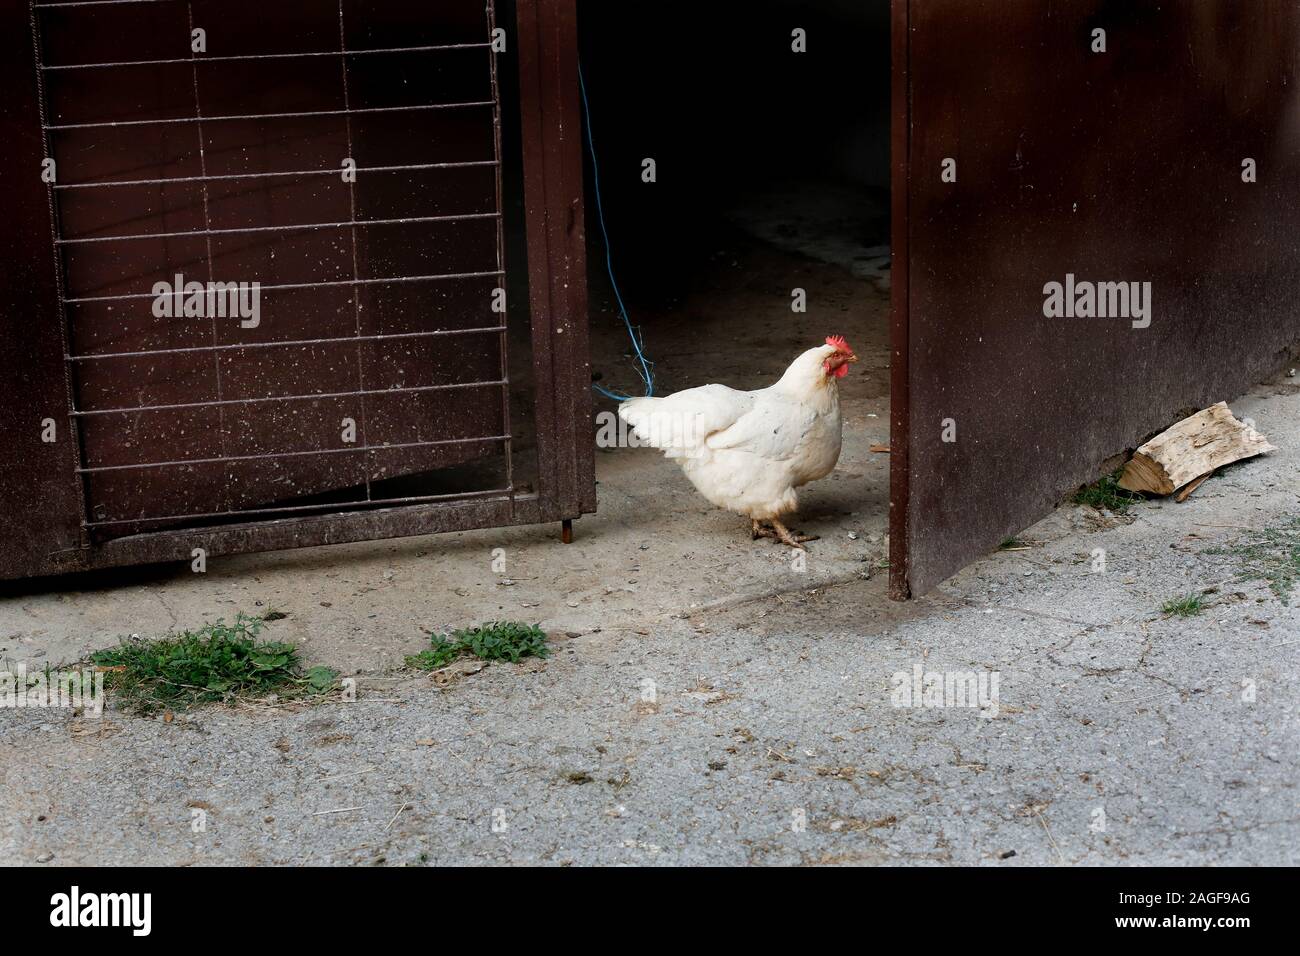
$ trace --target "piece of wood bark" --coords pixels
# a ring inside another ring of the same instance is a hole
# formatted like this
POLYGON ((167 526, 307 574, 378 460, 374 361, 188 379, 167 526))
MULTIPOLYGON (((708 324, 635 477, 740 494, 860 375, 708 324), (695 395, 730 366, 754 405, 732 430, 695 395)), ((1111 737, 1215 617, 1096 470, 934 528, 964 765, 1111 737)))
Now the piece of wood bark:
POLYGON ((1117 485, 1125 490, 1167 495, 1191 481, 1227 464, 1276 449, 1264 436, 1234 417, 1224 401, 1179 422, 1139 448, 1126 466, 1117 485))
POLYGON ((1189 483, 1177 494, 1175 499, 1177 503, 1182 503, 1205 481, 1215 472, 1211 471, 1195 479, 1189 483))
POLYGON ((891 450, 889 444, 872 444, 869 449, 870 452, 877 453, 890 453, 891 450))

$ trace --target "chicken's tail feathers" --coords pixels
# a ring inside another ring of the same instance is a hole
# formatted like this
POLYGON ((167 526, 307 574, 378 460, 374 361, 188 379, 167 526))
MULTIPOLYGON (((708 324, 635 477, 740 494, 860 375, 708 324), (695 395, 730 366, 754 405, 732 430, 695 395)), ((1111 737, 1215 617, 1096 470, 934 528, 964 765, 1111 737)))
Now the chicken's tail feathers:
POLYGON ((618 412, 621 419, 629 425, 641 445, 662 449, 668 457, 689 457, 694 450, 702 448, 705 435, 701 433, 701 424, 699 416, 664 398, 639 397, 627 400, 619 405, 618 412))
POLYGON ((657 403, 663 400, 647 397, 626 399, 618 405, 618 415, 622 419, 635 427, 635 421, 641 418, 652 407, 651 403, 657 403))
POLYGON ((642 397, 624 401, 619 407, 619 416, 631 426, 640 444, 662 449, 669 458, 696 458, 711 455, 707 440, 710 434, 729 427, 752 407, 755 393, 737 391, 717 383, 684 390, 664 397, 642 397))
POLYGON ((618 416, 628 424, 641 443, 659 448, 669 447, 672 438, 662 426, 665 421, 664 398, 641 397, 627 400, 621 403, 618 408, 618 416))

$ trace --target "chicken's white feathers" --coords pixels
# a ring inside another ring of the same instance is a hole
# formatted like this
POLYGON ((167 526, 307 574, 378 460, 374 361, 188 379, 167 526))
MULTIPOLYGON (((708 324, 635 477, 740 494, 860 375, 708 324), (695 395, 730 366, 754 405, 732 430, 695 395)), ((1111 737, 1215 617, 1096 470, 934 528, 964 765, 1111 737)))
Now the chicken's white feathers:
POLYGON ((712 503, 761 520, 770 520, 797 507, 796 487, 829 474, 839 458, 841 427, 836 378, 823 369, 823 362, 838 350, 823 345, 798 356, 775 385, 752 391, 741 391, 717 384, 695 387, 661 398, 635 398, 620 404, 619 414, 642 442, 664 451, 666 457, 677 459, 696 488, 712 503))
POLYGON ((623 402, 619 407, 619 416, 631 426, 642 443, 663 450, 669 458, 696 457, 706 452, 705 443, 710 436, 729 428, 753 407, 755 393, 737 390, 717 383, 689 389, 659 398, 636 398, 623 402))

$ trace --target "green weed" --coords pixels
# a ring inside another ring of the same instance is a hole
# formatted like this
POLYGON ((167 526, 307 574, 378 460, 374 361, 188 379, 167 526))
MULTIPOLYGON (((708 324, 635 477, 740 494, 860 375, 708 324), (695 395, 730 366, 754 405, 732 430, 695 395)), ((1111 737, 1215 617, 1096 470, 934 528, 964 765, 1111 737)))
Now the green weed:
POLYGON ((550 655, 546 633, 537 626, 516 622, 487 622, 474 628, 457 630, 449 634, 431 634, 431 647, 406 658, 407 665, 420 670, 435 670, 443 668, 461 656, 469 654, 484 660, 506 660, 515 663, 525 657, 533 656, 545 658, 550 655))
POLYGON ((1090 506, 1099 510, 1104 509, 1119 514, 1125 514, 1134 503, 1143 500, 1140 495, 1120 488, 1118 482, 1122 469, 1078 490, 1072 500, 1074 504, 1090 506))
POLYGON ((1206 608, 1204 595, 1198 593, 1194 593, 1166 601, 1162 606, 1162 612, 1166 615, 1188 617, 1198 614, 1206 608))
POLYGON ((324 666, 302 670, 295 645, 258 640, 265 620, 240 613, 230 625, 221 620, 198 629, 155 639, 125 639, 116 647, 92 653, 90 662, 105 669, 105 684, 124 709, 144 714, 162 710, 181 710, 194 705, 268 696, 295 697, 324 694, 335 686, 338 672, 324 666))

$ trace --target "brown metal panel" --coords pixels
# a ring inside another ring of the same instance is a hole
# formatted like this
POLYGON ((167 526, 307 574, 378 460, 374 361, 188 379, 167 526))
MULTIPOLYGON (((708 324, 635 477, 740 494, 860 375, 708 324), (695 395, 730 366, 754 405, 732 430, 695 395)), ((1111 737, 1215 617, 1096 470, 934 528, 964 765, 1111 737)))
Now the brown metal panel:
POLYGON ((372 483, 508 453, 501 332, 472 339, 441 332, 501 325, 489 306, 501 273, 500 157, 494 151, 494 60, 487 47, 493 7, 482 0, 454 0, 405 29, 400 49, 359 46, 378 24, 410 16, 400 3, 287 3, 267 17, 255 2, 214 4, 36 6, 37 72, 46 82, 47 128, 60 166, 57 219, 79 424, 84 436, 89 525, 97 539, 158 527, 154 522, 211 517, 340 489, 364 504, 387 496, 372 493, 372 483), (159 320, 146 290, 179 272, 191 280, 260 281, 267 306, 254 330, 232 321, 159 320), (419 300, 431 283, 451 293, 460 316, 449 329, 436 326, 419 300), (447 161, 437 143, 458 136, 483 151, 447 161), (400 340, 377 328, 406 313, 419 328, 400 340), (208 53, 189 53, 189 27, 212 27, 208 53), (349 449, 341 431, 346 418, 357 422, 358 440, 349 449), (345 156, 361 169, 354 182, 338 174, 345 156), (391 136, 393 123, 424 134, 391 136))
MULTIPOLYGON (((60 442, 10 463, 0 502, 16 536, 0 553, 0 578, 186 557, 198 546, 211 555, 575 517, 595 507, 588 385, 575 28, 572 0, 520 3, 520 68, 533 341, 541 494, 512 479, 505 323, 486 308, 503 275, 502 156, 496 63, 485 48, 494 17, 492 0, 450 0, 433 10, 396 0, 289 1, 275 6, 194 0, 189 4, 46 4, 5 32, 23 46, 4 69, 51 79, 54 113, 42 119, 37 94, 4 103, 5 130, 31 148, 32 189, 15 184, 23 247, 1 271, 5 323, 36 322, 28 351, 3 357, 5 370, 31 374, 23 396, 60 419, 60 442), (253 329, 154 322, 142 290, 182 269, 193 279, 215 270, 282 286, 263 301, 262 326, 253 329), (60 143, 59 185, 48 192, 39 183, 42 129, 60 143), (28 479, 58 489, 27 541, 28 479), (199 22, 209 28, 210 54, 196 61, 176 45, 199 22), (335 446, 342 417, 357 419, 365 457, 335 446), (336 166, 346 154, 365 172, 353 187, 341 185, 336 166), (413 487, 404 476, 439 469, 436 488, 413 487), (45 269, 39 281, 22 260, 40 255, 45 269), (446 101, 470 107, 427 112, 422 104, 446 101), (54 277, 67 275, 62 316, 54 277), (37 298, 22 316, 7 303, 37 298), (445 282, 405 282, 434 272, 445 282)), ((40 436, 23 403, 9 403, 16 449, 40 436)))
POLYGON ((579 100, 576 0, 552 0, 543 7, 547 34, 543 41, 544 48, 566 54, 548 58, 543 87, 549 102, 544 114, 545 156, 548 184, 550 275, 555 313, 553 345, 557 410, 557 447, 573 450, 561 457, 560 504, 565 515, 595 512, 594 443, 591 438, 592 399, 588 336, 583 193, 582 128, 579 100))
POLYGON ((208 556, 304 547, 540 522, 544 520, 534 496, 517 496, 512 499, 500 497, 478 501, 472 499, 405 506, 358 513, 317 515, 244 523, 231 527, 145 534, 111 540, 86 552, 77 569, 90 569, 162 561, 190 561, 192 548, 203 548, 208 556))
POLYGON ((15 577, 45 564, 50 553, 75 554, 80 544, 82 492, 74 470, 78 464, 76 430, 68 415, 70 402, 63 360, 65 349, 59 312, 49 195, 40 177, 46 151, 42 142, 38 90, 31 68, 33 57, 29 12, 25 3, 6 2, 0 8, 0 143, 4 143, 4 160, 0 165, 0 194, 3 198, 3 227, 0 232, 0 363, 6 383, 0 409, 0 551, 0 578, 15 577), (53 419, 58 441, 42 442, 42 420, 53 419))
POLYGON ((583 146, 579 96, 576 0, 567 0, 555 6, 553 39, 554 49, 575 51, 572 55, 556 58, 558 96, 549 127, 555 140, 555 166, 559 185, 556 214, 562 270, 559 274, 564 320, 557 339, 557 368, 563 372, 560 394, 563 402, 561 445, 575 450, 564 458, 569 476, 563 507, 567 514, 590 513, 596 511, 595 448, 591 433, 593 411, 587 309, 585 213, 583 202, 583 146))
POLYGON ((537 405, 539 480, 543 497, 555 499, 554 517, 571 517, 595 511, 594 446, 590 438, 591 404, 586 308, 585 247, 582 199, 581 124, 578 107, 576 12, 574 0, 519 0, 518 7, 525 202, 527 223, 537 405))
POLYGON ((1291 0, 1125 0, 928 0, 907 4, 907 68, 910 118, 906 183, 906 363, 894 369, 906 378, 906 481, 893 492, 906 509, 906 534, 892 538, 900 590, 922 593, 1050 510, 1069 490, 1096 477, 1103 462, 1193 409, 1237 395, 1294 356, 1300 333, 1300 7, 1291 0), (1068 277, 1091 282, 1151 282, 1151 324, 1134 328, 1134 319, 1044 317, 1045 286, 1068 277), (957 182, 941 182, 943 159, 957 160, 957 182), (1258 182, 1243 182, 1245 159, 1258 163, 1258 182), (1093 30, 1105 30, 1106 52, 1092 52, 1093 30), (943 441, 944 420, 952 420, 956 441, 943 441))
POLYGON ((908 213, 909 182, 910 102, 908 79, 909 0, 891 0, 891 163, 890 398, 890 505, 889 520, 890 564, 889 589, 891 598, 902 600, 909 596, 907 573, 908 557, 909 469, 908 332, 908 240, 910 219, 908 213))

